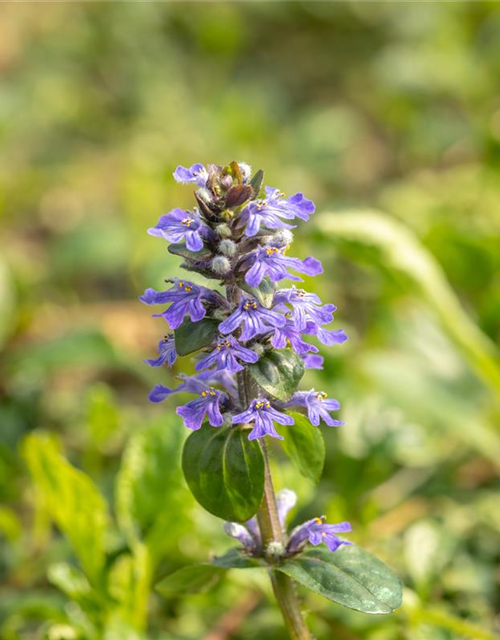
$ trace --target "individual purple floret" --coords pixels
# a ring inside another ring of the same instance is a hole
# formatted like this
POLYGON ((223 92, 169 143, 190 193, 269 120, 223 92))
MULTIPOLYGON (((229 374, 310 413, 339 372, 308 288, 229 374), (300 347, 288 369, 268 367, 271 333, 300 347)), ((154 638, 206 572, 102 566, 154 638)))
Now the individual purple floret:
POLYGON ((208 179, 208 172, 202 164, 197 163, 188 168, 179 165, 173 174, 176 181, 180 183, 194 183, 201 187, 205 187, 208 179))
POLYGON ((238 540, 246 551, 253 554, 257 554, 261 548, 260 534, 258 537, 254 536, 250 530, 244 525, 232 522, 224 522, 224 530, 227 535, 238 540))
POLYGON ((292 288, 279 290, 276 294, 274 299, 275 305, 289 305, 291 310, 291 314, 298 330, 302 331, 306 328, 308 321, 320 325, 330 324, 333 320, 333 313, 336 309, 336 305, 330 304, 322 305, 320 298, 315 294, 304 291, 293 286, 292 288))
POLYGON ((336 411, 340 409, 340 405, 338 401, 334 399, 329 399, 325 392, 317 392, 313 389, 309 391, 301 391, 297 392, 292 396, 291 400, 284 404, 285 407, 301 407, 307 410, 310 422, 315 426, 319 426, 321 418, 329 426, 341 426, 345 424, 344 422, 332 419, 330 415, 330 411, 336 411))
POLYGON ((269 245, 262 247, 259 247, 253 252, 243 261, 243 266, 252 265, 245 275, 245 280, 250 286, 255 287, 259 286, 263 279, 268 276, 271 281, 276 282, 286 278, 298 281, 302 281, 301 277, 290 274, 288 268, 312 277, 323 272, 321 262, 313 257, 309 257, 302 261, 301 259, 285 256, 284 249, 269 245))
POLYGON ((243 323, 243 329, 239 338, 243 342, 251 339, 257 335, 268 332, 272 328, 283 326, 286 321, 283 315, 263 307, 255 300, 250 298, 245 298, 239 304, 235 311, 223 322, 219 326, 220 333, 225 334, 232 333, 243 323))
POLYGON ((205 415, 207 415, 209 424, 214 427, 220 427, 223 423, 223 417, 220 410, 220 402, 225 399, 225 396, 215 389, 211 387, 201 392, 200 397, 189 402, 185 405, 177 408, 175 412, 183 418, 185 426, 192 430, 197 430, 201 428, 205 415))
POLYGON ((323 356, 312 354, 306 353, 308 354, 302 354, 302 358, 306 369, 315 370, 323 370, 324 360, 323 356))
POLYGON ((195 369, 198 371, 214 366, 216 371, 225 370, 231 373, 237 373, 245 368, 237 361, 240 360, 246 363, 254 363, 258 361, 258 355, 253 351, 240 345, 238 341, 233 336, 229 335, 218 339, 217 345, 211 353, 197 363, 195 369))
POLYGON ((178 328, 182 323, 187 314, 193 322, 199 321, 206 315, 206 311, 202 303, 202 299, 209 299, 213 297, 213 293, 209 290, 203 287, 198 286, 192 283, 176 279, 172 288, 166 291, 158 292, 152 288, 146 289, 144 295, 139 298, 142 302, 149 305, 165 304, 171 303, 171 307, 160 314, 154 314, 154 317, 164 317, 168 322, 172 329, 178 328))
POLYGON ((151 235, 164 238, 170 242, 177 243, 185 240, 187 249, 194 252, 200 251, 203 247, 203 236, 207 234, 209 228, 202 221, 198 212, 190 212, 179 208, 175 208, 167 214, 161 216, 156 226, 148 229, 148 233, 151 235))
POLYGON ((340 533, 350 532, 352 529, 349 522, 344 522, 336 524, 326 524, 324 515, 322 518, 314 518, 295 528, 291 533, 287 548, 288 553, 295 553, 301 550, 308 540, 313 545, 318 545, 325 542, 330 551, 334 552, 342 545, 350 545, 353 543, 341 539, 335 534, 340 533))
POLYGON ((317 347, 308 343, 303 340, 300 332, 292 321, 288 321, 283 327, 276 327, 271 339, 271 345, 278 349, 282 349, 289 345, 300 355, 310 352, 317 353, 318 351, 317 347))
POLYGON ((171 395, 177 393, 192 393, 199 394, 207 390, 214 385, 218 385, 224 388, 229 394, 234 396, 237 393, 233 376, 227 371, 205 371, 188 377, 186 374, 180 374, 176 377, 182 381, 177 387, 173 389, 159 384, 155 386, 149 395, 149 400, 155 403, 161 402, 171 395))
POLYGON ((145 359, 144 362, 154 367, 161 366, 166 363, 168 367, 172 366, 176 360, 177 356, 175 345, 174 334, 169 334, 159 341, 158 350, 159 356, 155 359, 145 359))
POLYGON ((233 424, 243 424, 251 422, 255 422, 254 427, 249 435, 249 440, 253 440, 268 435, 275 438, 284 439, 276 432, 273 421, 283 425, 294 425, 294 419, 290 416, 279 412, 271 406, 269 400, 261 398, 252 400, 249 408, 241 413, 233 416, 232 420, 233 424))
POLYGON ((297 497, 294 491, 285 488, 278 493, 276 497, 277 510, 278 514, 278 518, 283 529, 285 528, 285 524, 287 516, 290 510, 295 506, 297 501, 297 497))
POLYGON ((241 223, 246 224, 245 234, 250 237, 256 235, 259 231, 261 225, 268 229, 290 229, 294 227, 284 222, 281 218, 290 219, 297 217, 303 220, 308 220, 310 214, 314 213, 315 207, 313 202, 305 198, 302 193, 298 193, 288 198, 284 198, 284 194, 277 189, 265 187, 266 195, 265 200, 258 200, 250 203, 241 213, 241 223))

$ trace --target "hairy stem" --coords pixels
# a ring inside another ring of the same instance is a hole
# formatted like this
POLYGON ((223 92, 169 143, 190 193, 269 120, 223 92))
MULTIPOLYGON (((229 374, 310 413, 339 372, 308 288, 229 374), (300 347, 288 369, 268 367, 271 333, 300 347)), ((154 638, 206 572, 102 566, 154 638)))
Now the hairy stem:
MULTIPOLYGON (((302 615, 298 598, 292 580, 287 576, 271 568, 270 575, 274 593, 284 619, 285 625, 292 640, 312 640, 312 636, 309 631, 302 615)), ((272 478, 267 447, 265 440, 261 438, 260 443, 264 459, 265 469, 265 479, 263 500, 257 514, 258 522, 265 551, 271 542, 284 544, 285 536, 279 520, 275 493, 272 478)), ((239 396, 246 399, 248 407, 249 401, 257 396, 257 390, 245 371, 238 379, 239 396)), ((276 560, 271 553, 268 559, 272 562, 276 560)))
MULTIPOLYGON (((273 590, 284 619, 285 625, 292 640, 312 640, 312 636, 308 629, 300 609, 300 605, 293 582, 289 577, 276 570, 272 569, 270 574, 273 590)), ((271 542, 284 543, 284 533, 279 521, 275 493, 273 485, 266 444, 262 438, 261 444, 265 465, 265 484, 263 501, 257 513, 257 517, 265 550, 271 542)))

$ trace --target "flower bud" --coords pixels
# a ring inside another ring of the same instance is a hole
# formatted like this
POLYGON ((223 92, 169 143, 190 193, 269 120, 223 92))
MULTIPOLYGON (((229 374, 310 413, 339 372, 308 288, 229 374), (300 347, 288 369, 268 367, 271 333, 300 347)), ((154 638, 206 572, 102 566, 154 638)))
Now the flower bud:
POLYGON ((282 229, 277 231, 272 237, 271 242, 272 245, 280 248, 285 247, 289 245, 293 242, 293 234, 290 230, 286 229, 282 229))
POLYGON ((220 242, 219 247, 219 252, 228 257, 232 257, 236 254, 237 250, 237 246, 235 242, 229 239, 225 239, 220 242))
POLYGON ((251 348, 251 350, 255 352, 259 357, 263 354, 265 350, 264 346, 259 343, 255 343, 251 348))
POLYGON ((233 235, 232 234, 231 228, 227 224, 223 223, 224 224, 220 224, 216 227, 216 231, 220 238, 229 238, 233 235))
POLYGON ((217 256, 212 259, 211 263, 211 267, 214 272, 218 274, 223 275, 227 273, 231 270, 231 265, 229 261, 226 257, 222 256, 217 256))
POLYGON ((242 162, 238 162, 238 165, 242 176, 243 182, 245 182, 250 178, 251 174, 251 169, 250 165, 247 164, 242 162))
POLYGON ((213 201, 213 197, 212 193, 207 189, 205 188, 201 188, 196 191, 196 195, 200 198, 199 199, 208 204, 209 204, 213 201))
POLYGON ((266 551, 269 556, 273 557, 278 558, 284 555, 285 550, 284 546, 281 542, 275 541, 270 541, 267 546, 266 551))

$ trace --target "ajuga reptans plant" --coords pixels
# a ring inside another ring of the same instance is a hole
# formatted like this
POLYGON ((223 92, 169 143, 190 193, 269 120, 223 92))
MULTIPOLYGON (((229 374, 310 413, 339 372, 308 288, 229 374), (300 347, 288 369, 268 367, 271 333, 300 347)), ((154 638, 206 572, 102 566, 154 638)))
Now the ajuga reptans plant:
POLYGON ((195 354, 194 375, 178 375, 179 383, 174 389, 158 383, 150 393, 150 400, 157 403, 176 393, 194 396, 175 410, 191 433, 184 445, 183 469, 188 484, 198 502, 210 512, 226 520, 225 532, 240 542, 238 547, 198 568, 179 571, 166 577, 157 588, 167 596, 192 576, 201 588, 205 574, 207 585, 230 568, 267 570, 290 637, 297 639, 313 638, 301 610, 295 582, 337 603, 366 613, 387 614, 400 605, 401 591, 399 580, 383 563, 342 536, 352 531, 349 522, 329 523, 324 516, 315 517, 287 532, 285 519, 297 500, 293 491, 283 488, 276 496, 270 471, 267 438, 278 439, 303 475, 317 480, 323 464, 320 426, 338 427, 344 424, 334 417, 340 405, 323 390, 296 390, 306 369, 321 369, 324 362, 310 336, 329 348, 348 339, 342 329, 330 329, 336 307, 296 285, 280 287, 283 281, 303 282, 300 275, 317 276, 323 271, 320 261, 311 256, 303 260, 287 255, 296 225, 312 216, 316 206, 300 192, 287 196, 277 188, 263 187, 263 171, 252 172, 248 164, 233 162, 226 166, 195 164, 189 168, 178 167, 173 176, 179 182, 196 185, 193 210, 174 209, 161 217, 149 233, 169 241, 169 251, 183 260, 181 268, 210 280, 216 287, 203 286, 186 279, 168 278, 166 291, 146 290, 140 301, 158 307, 170 330, 158 344, 158 358, 145 361, 152 366, 172 365, 179 356, 195 354))

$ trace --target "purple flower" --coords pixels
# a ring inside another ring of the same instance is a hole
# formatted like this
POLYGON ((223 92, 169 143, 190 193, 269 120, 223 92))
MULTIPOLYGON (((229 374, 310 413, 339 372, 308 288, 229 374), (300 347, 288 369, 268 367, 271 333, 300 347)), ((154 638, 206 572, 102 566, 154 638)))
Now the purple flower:
POLYGON ((332 419, 329 412, 340 410, 340 405, 338 401, 334 399, 328 399, 327 394, 323 392, 317 392, 313 389, 307 392, 303 391, 296 392, 292 397, 284 406, 287 407, 303 407, 307 409, 309 419, 314 426, 319 426, 321 418, 329 426, 341 426, 345 424, 344 422, 332 419))
POLYGON ((197 212, 189 212, 179 208, 175 208, 167 214, 161 216, 156 226, 148 229, 148 233, 151 235, 164 238, 170 242, 177 243, 185 240, 187 249, 194 252, 199 251, 203 248, 203 243, 202 236, 207 233, 208 228, 202 221, 197 212))
POLYGON ((186 374, 181 374, 176 377, 182 381, 176 388, 172 389, 162 385, 156 385, 151 392, 149 396, 150 401, 157 403, 162 401, 174 393, 193 393, 198 394, 209 389, 212 386, 217 384, 223 387, 229 394, 234 395, 237 393, 233 376, 227 371, 206 371, 188 377, 186 374))
POLYGON ((158 349, 159 357, 156 359, 147 359, 143 361, 151 366, 160 366, 167 362, 168 368, 172 366, 176 360, 177 356, 175 345, 174 334, 169 334, 159 342, 158 349))
POLYGON ((179 165, 173 174, 176 181, 180 183, 196 183, 200 187, 205 188, 208 177, 208 172, 202 164, 197 163, 188 168, 179 165))
POLYGON ((284 488, 277 494, 276 498, 278 517, 280 523, 283 529, 285 528, 285 524, 286 518, 290 510, 295 506, 297 501, 297 496, 292 490, 284 488))
POLYGON ((280 439, 284 439, 276 431, 274 427, 273 421, 283 425, 291 425, 295 423, 292 417, 279 412, 273 408, 268 400, 259 398, 252 400, 249 408, 245 411, 239 414, 235 415, 232 419, 233 424, 255 422, 255 425, 250 434, 248 439, 252 440, 268 435, 280 439))
POLYGON ((286 278, 299 281, 303 278, 289 274, 288 269, 289 269, 312 276, 322 273, 323 271, 320 261, 312 257, 308 257, 303 261, 297 258, 289 257, 284 254, 284 249, 269 245, 263 247, 259 247, 243 261, 245 265, 251 263, 252 265, 245 275, 245 280, 250 286, 255 287, 259 286, 265 276, 269 276, 272 282, 277 282, 286 278))
POLYGON ((172 329, 178 328, 182 323, 187 314, 193 322, 201 320, 205 316, 206 311, 202 303, 202 299, 209 299, 213 297, 213 293, 209 290, 203 287, 197 286, 190 282, 183 281, 176 279, 172 288, 166 291, 158 292, 154 289, 150 288, 146 289, 145 293, 139 299, 146 304, 151 305, 172 303, 169 309, 160 314, 154 314, 154 317, 164 317, 169 323, 172 329))
POLYGON ((253 236, 257 234, 261 225, 269 229, 279 229, 284 228, 289 229, 294 227, 283 222, 282 218, 291 219, 297 217, 303 220, 308 220, 310 214, 314 213, 315 207, 313 202, 305 198, 302 193, 298 193, 288 198, 284 198, 284 194, 277 189, 266 187, 266 199, 252 202, 241 212, 241 222, 246 225, 245 234, 248 236, 253 236))
POLYGON ((353 543, 338 538, 337 533, 351 532, 352 528, 349 522, 344 522, 330 525, 325 523, 325 516, 321 518, 314 518, 297 527, 292 532, 287 547, 288 553, 294 553, 300 550, 305 544, 308 541, 315 546, 325 542, 330 551, 334 552, 342 545, 349 545, 353 543))
POLYGON ((347 340, 347 336, 343 329, 335 330, 328 330, 323 328, 312 322, 308 322, 303 330, 307 335, 316 335, 319 341, 327 346, 331 346, 334 344, 341 344, 347 340))
MULTIPOLYGON (((255 517, 242 524, 227 521, 224 525, 224 530, 226 534, 240 541, 246 551, 254 555, 259 555, 262 550, 262 543, 259 526, 255 517)), ((288 512, 295 506, 297 498, 295 493, 288 489, 283 489, 276 495, 276 502, 279 522, 285 531, 285 522, 288 512)))
POLYGON ((240 345, 238 341, 233 336, 219 337, 216 348, 207 356, 196 364, 197 371, 216 365, 215 371, 226 370, 233 374, 243 370, 245 368, 237 361, 240 360, 247 363, 255 363, 258 359, 258 355, 253 351, 240 345))
POLYGON ((241 301, 235 311, 223 322, 219 326, 219 331, 223 334, 233 333, 243 322, 243 329, 239 339, 243 341, 249 340, 255 336, 266 332, 273 328, 283 326, 286 321, 283 315, 271 310, 266 309, 259 304, 253 298, 246 298, 241 301))
POLYGON ((176 413, 182 417, 186 427, 192 430, 196 430, 200 429, 206 414, 208 417, 208 421, 211 426, 218 427, 223 424, 223 417, 220 410, 220 402, 225 399, 225 395, 211 387, 201 392, 200 397, 187 403, 187 404, 176 409, 176 413))
POLYGON ((302 360, 303 358, 305 368, 307 369, 314 370, 312 369, 323 370, 324 360, 323 356, 312 354, 302 354, 302 360))
POLYGON ((224 522, 224 530, 226 534, 238 540, 248 552, 257 554, 261 547, 261 542, 259 532, 256 537, 245 525, 232 522, 224 522))
POLYGON ((302 289, 297 289, 295 286, 288 289, 283 289, 277 292, 274 299, 275 303, 281 305, 288 304, 291 308, 292 317, 296 325, 298 330, 302 331, 306 328, 308 320, 318 325, 330 324, 333 320, 333 313, 336 309, 335 305, 331 304, 322 305, 321 301, 316 294, 309 293, 302 289))
POLYGON ((293 322, 289 321, 284 326, 275 328, 271 341, 272 346, 278 349, 284 349, 288 344, 300 355, 310 352, 317 353, 318 351, 317 347, 306 342, 302 338, 300 333, 293 322))

